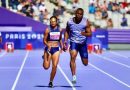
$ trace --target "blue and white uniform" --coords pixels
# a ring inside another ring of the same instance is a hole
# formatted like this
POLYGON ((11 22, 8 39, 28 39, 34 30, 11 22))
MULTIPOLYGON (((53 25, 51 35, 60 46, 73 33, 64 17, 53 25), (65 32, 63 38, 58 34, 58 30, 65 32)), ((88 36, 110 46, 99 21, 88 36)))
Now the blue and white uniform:
POLYGON ((75 50, 79 51, 81 58, 88 58, 87 46, 86 41, 87 41, 87 37, 82 35, 81 36, 81 31, 84 32, 85 32, 85 31, 87 27, 87 19, 86 18, 82 18, 81 22, 78 24, 76 24, 73 20, 73 18, 71 18, 67 23, 67 27, 70 31, 69 32, 70 46, 70 50, 75 50))
POLYGON ((86 42, 86 36, 81 35, 81 31, 84 31, 85 33, 86 27, 87 23, 86 25, 87 21, 86 17, 85 19, 84 17, 79 24, 76 24, 73 20, 73 18, 71 18, 68 22, 67 24, 69 25, 67 25, 70 31, 70 36, 69 34, 70 38, 70 41, 73 42, 78 43, 82 43, 86 42))
MULTIPOLYGON (((60 41, 60 34, 61 36, 60 28, 58 27, 54 29, 50 27, 49 28, 50 32, 48 34, 47 40, 50 41, 60 41)), ((50 48, 49 53, 53 54, 52 55, 56 52, 59 51, 59 46, 57 47, 51 47, 51 50, 50 48)), ((48 51, 48 47, 45 47, 45 51, 48 51)))

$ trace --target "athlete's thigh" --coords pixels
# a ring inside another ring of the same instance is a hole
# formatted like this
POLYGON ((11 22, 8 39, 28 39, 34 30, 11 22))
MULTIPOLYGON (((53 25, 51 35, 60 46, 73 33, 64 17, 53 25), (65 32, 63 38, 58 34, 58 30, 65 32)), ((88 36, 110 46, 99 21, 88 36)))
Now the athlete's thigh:
POLYGON ((80 46, 79 51, 80 56, 82 60, 88 60, 88 55, 87 46, 88 45, 84 44, 80 46))
POLYGON ((52 64, 53 66, 57 66, 57 65, 59 61, 60 51, 56 51, 52 56, 52 64))
POLYGON ((70 42, 70 48, 69 52, 70 52, 71 59, 73 58, 77 58, 76 57, 78 53, 78 44, 74 42, 70 42))

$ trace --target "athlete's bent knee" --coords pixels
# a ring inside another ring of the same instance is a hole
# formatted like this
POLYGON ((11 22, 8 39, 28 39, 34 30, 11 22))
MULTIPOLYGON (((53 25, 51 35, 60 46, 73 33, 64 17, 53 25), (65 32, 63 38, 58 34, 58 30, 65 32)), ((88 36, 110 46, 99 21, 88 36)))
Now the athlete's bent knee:
POLYGON ((43 67, 46 71, 47 70, 49 69, 49 65, 44 65, 43 63, 43 67))
POLYGON ((86 65, 87 67, 88 63, 83 63, 85 67, 86 65))
POLYGON ((48 67, 44 67, 45 70, 48 70, 50 68, 48 67))
POLYGON ((85 66, 89 65, 88 64, 88 60, 83 60, 84 67, 85 66))

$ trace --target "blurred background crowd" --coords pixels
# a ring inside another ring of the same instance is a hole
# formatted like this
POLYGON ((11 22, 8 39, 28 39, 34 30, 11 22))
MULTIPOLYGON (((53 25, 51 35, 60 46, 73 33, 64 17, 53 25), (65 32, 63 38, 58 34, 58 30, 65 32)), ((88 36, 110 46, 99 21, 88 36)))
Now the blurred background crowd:
POLYGON ((96 28, 129 28, 130 26, 130 0, 0 0, 0 6, 4 7, 14 12, 34 19, 35 20, 40 21, 40 22, 45 24, 49 24, 49 20, 50 16, 54 15, 58 18, 60 26, 63 28, 65 28, 66 23, 68 19, 74 15, 74 11, 79 7, 83 8, 85 10, 85 14, 84 16, 88 18, 91 23, 93 29, 96 28))

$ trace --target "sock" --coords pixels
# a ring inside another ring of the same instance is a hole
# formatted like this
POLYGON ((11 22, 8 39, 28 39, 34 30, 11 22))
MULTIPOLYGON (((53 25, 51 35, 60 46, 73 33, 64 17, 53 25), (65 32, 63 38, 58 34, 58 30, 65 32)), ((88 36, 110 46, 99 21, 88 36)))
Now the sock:
POLYGON ((73 75, 73 81, 76 81, 76 75, 73 75))

